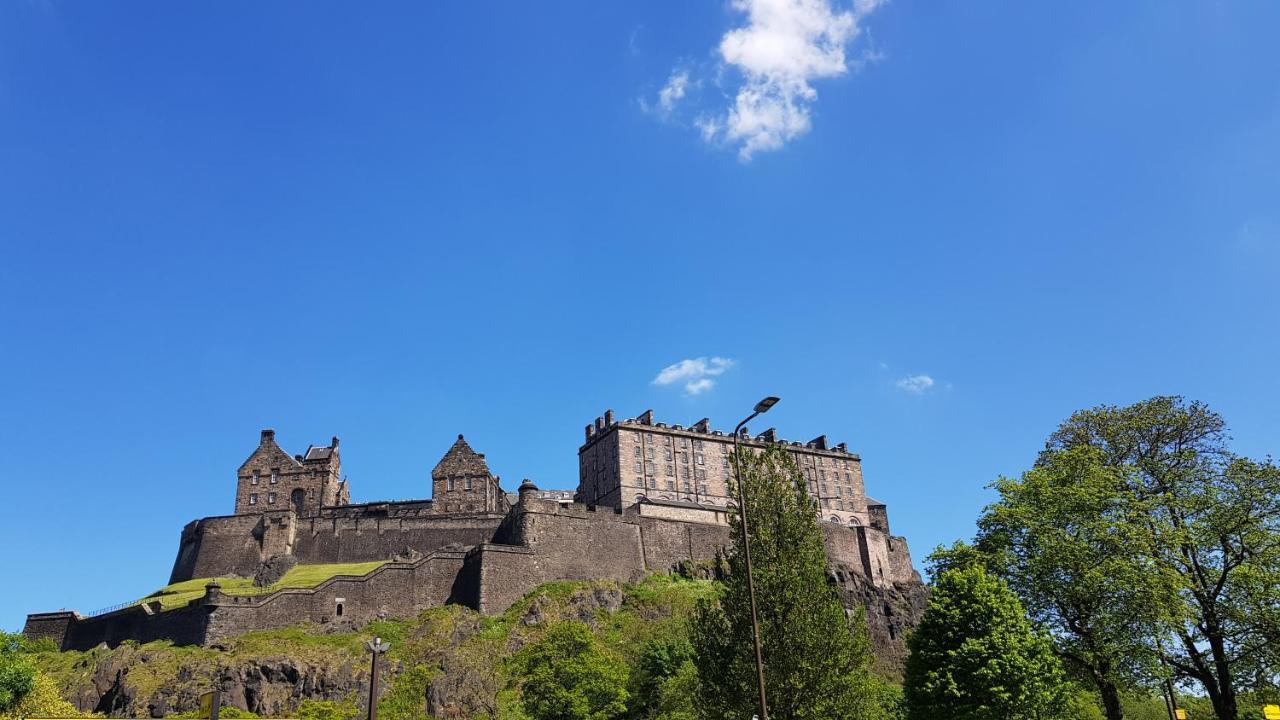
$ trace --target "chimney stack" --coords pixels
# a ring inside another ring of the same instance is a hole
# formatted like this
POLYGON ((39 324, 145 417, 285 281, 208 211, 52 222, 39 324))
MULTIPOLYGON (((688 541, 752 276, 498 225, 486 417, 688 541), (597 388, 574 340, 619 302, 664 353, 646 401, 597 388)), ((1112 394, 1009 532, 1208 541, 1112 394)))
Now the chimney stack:
POLYGON ((261 436, 260 440, 261 444, 266 444, 269 442, 275 442, 275 431, 272 429, 263 429, 261 432, 261 436))
POLYGON ((593 439, 595 435, 595 426, 592 424, 587 424, 585 427, 585 442, 589 443, 593 439))
POLYGON ((610 427, 614 425, 614 411, 611 409, 607 409, 604 416, 605 426, 606 428, 610 427))
POLYGON ((653 411, 648 409, 637 418, 639 423, 643 425, 653 425, 653 411))

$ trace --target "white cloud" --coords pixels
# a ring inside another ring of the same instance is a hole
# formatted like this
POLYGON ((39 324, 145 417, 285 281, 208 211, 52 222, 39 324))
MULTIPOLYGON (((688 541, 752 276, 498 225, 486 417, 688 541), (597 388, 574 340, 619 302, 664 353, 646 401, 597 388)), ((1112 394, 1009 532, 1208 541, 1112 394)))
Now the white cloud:
POLYGON ((665 386, 683 382, 686 394, 693 395, 700 394, 714 387, 716 381, 711 378, 721 375, 735 363, 732 359, 718 357, 701 357, 685 359, 663 368, 651 383, 655 385, 665 386))
POLYGON ((677 104, 686 94, 689 84, 689 73, 685 71, 677 71, 672 73, 666 85, 658 93, 658 104, 661 111, 668 114, 672 112, 677 104))
POLYGON ((919 374, 905 377, 900 379, 896 382, 896 386, 900 389, 909 393, 920 395, 930 391, 936 384, 934 379, 926 374, 919 374))
POLYGON ((711 118, 703 117, 696 124, 706 140, 738 145, 740 159, 748 160, 757 152, 777 149, 811 129, 812 105, 818 94, 809 82, 815 79, 842 75, 849 69, 845 49, 859 31, 859 21, 884 0, 855 0, 850 8, 838 11, 831 0, 733 0, 732 7, 747 15, 747 25, 729 30, 720 41, 719 52, 722 62, 740 71, 743 79, 730 108, 711 118))

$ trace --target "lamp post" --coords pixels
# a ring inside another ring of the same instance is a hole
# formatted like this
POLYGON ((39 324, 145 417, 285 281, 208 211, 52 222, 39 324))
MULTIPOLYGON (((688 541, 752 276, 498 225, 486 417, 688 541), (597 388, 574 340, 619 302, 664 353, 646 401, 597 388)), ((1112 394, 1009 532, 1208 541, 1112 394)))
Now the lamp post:
POLYGON ((376 637, 371 641, 367 642, 366 646, 371 653, 372 657, 370 684, 370 693, 368 707, 368 720, 376 720, 377 714, 378 662, 378 657, 389 650, 391 644, 382 642, 381 637, 376 637))
POLYGON ((780 400, 776 397, 769 396, 757 403, 752 414, 737 424, 734 430, 734 447, 735 469, 737 483, 740 522, 746 570, 747 586, 750 604, 752 630, 758 689, 759 720, 768 720, 768 715, 763 661, 753 580, 748 525, 747 498, 745 486, 742 476, 739 443, 742 428, 755 417, 766 412, 780 400))

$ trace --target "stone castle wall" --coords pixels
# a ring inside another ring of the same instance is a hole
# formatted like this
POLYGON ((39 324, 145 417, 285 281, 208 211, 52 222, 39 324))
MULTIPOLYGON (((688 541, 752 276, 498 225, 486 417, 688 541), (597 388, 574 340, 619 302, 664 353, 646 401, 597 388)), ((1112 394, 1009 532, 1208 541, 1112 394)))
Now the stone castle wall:
MULTIPOLYGON (((257 569, 263 549, 290 549, 304 562, 383 560, 405 548, 448 540, 412 562, 388 562, 365 576, 332 578, 314 589, 289 589, 262 596, 240 597, 223 594, 216 588, 186 608, 160 612, 155 602, 84 619, 69 612, 31 615, 24 633, 56 639, 64 649, 80 649, 132 639, 142 642, 165 638, 180 644, 208 644, 246 631, 284 627, 304 620, 353 629, 380 617, 409 617, 425 609, 451 603, 464 604, 486 613, 500 613, 537 586, 551 580, 614 579, 631 583, 652 572, 669 572, 686 562, 709 562, 731 540, 723 511, 641 504, 623 511, 542 500, 527 491, 507 516, 403 516, 406 509, 385 503, 385 512, 355 506, 329 517, 295 519, 292 515, 207 518, 185 528, 179 562, 197 571, 236 564, 257 569), (464 551, 457 540, 469 534, 483 538, 464 551)), ((874 642, 900 655, 903 636, 895 629, 912 620, 910 599, 923 590, 903 541, 870 528, 852 528, 831 524, 823 527, 834 575, 866 609, 874 642)))

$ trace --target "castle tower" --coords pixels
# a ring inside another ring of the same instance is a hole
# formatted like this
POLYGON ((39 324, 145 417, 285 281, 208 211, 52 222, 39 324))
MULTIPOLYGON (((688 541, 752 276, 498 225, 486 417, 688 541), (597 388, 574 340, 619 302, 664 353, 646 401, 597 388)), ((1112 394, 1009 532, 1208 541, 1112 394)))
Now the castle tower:
POLYGON ((505 513, 510 506, 505 494, 500 488, 498 479, 490 472, 483 454, 475 452, 460 433, 456 441, 432 471, 433 491, 432 498, 434 512, 492 512, 505 513))
POLYGON ((310 446, 305 454, 290 456, 276 443, 274 430, 264 429, 261 433, 259 446, 239 468, 235 508, 235 514, 249 514, 275 511, 292 510, 301 517, 318 515, 321 507, 349 504, 349 490, 346 483, 341 477, 341 463, 338 449, 339 439, 335 436, 327 447, 310 446))

